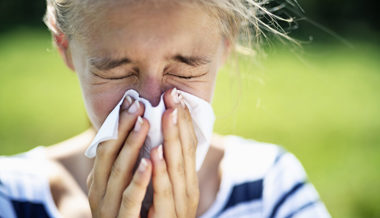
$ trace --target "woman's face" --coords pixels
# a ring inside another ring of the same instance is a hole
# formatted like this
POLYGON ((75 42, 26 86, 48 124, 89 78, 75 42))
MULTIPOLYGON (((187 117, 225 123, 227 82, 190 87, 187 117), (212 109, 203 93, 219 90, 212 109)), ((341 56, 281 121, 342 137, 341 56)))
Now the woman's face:
POLYGON ((157 105, 163 92, 173 87, 192 94, 210 102, 212 98, 217 72, 228 54, 227 43, 223 38, 215 21, 207 12, 196 6, 174 4, 162 2, 151 6, 155 3, 119 5, 102 10, 108 11, 101 16, 103 23, 98 25, 98 30, 93 30, 87 40, 80 40, 73 37, 69 43, 69 57, 79 78, 87 111, 90 119, 95 128, 99 128, 110 112, 120 100, 126 90, 131 89, 137 90, 141 96, 149 100, 152 105, 157 105))

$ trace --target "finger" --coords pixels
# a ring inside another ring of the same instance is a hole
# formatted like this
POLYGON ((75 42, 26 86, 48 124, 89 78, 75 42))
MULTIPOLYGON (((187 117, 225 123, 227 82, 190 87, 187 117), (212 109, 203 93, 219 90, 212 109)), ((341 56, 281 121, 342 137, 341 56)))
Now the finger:
POLYGON ((153 217, 153 215, 159 217, 171 217, 170 214, 175 215, 174 199, 173 198, 172 185, 169 178, 165 161, 163 157, 163 149, 161 145, 151 150, 151 157, 153 169, 152 173, 153 195, 153 206, 149 211, 149 217, 153 217))
POLYGON ((107 186, 106 195, 105 193, 104 200, 106 202, 113 202, 110 205, 112 212, 117 210, 121 200, 121 195, 120 195, 130 182, 132 177, 133 170, 135 165, 141 148, 143 144, 148 133, 149 125, 147 120, 143 118, 138 117, 134 127, 133 131, 131 131, 124 144, 119 154, 112 167, 111 174, 107 186))
POLYGON ((121 203, 119 212, 118 217, 123 218, 127 218, 131 217, 135 218, 139 216, 143 199, 144 199, 145 193, 150 180, 152 168, 150 161, 142 157, 138 168, 134 175, 132 180, 128 187, 124 190, 121 203))
POLYGON ((116 140, 110 140, 99 144, 95 160, 94 167, 94 175, 92 189, 96 190, 93 192, 89 192, 89 197, 98 199, 102 197, 105 192, 108 179, 114 162, 126 137, 133 126, 138 116, 143 114, 143 105, 137 102, 131 103, 133 101, 128 98, 123 103, 121 107, 118 130, 118 136, 116 140), (94 196, 90 195, 90 194, 94 193, 94 196))
POLYGON ((185 103, 182 95, 174 88, 165 93, 164 97, 165 103, 168 107, 178 108, 178 119, 179 135, 182 148, 185 173, 186 181, 187 192, 191 195, 194 188, 198 188, 198 184, 196 170, 196 147, 198 143, 196 135, 194 129, 191 115, 189 110, 185 103))
POLYGON ((87 187, 88 191, 89 190, 92 184, 93 180, 93 176, 94 168, 92 168, 88 176, 86 181, 87 187))
POLYGON ((185 152, 190 152, 191 156, 188 157, 194 157, 194 165, 195 163, 195 154, 197 142, 197 138, 194 129, 191 115, 182 95, 178 91, 175 87, 173 89, 166 92, 164 96, 165 105, 169 108, 178 108, 178 123, 180 134, 180 138, 183 143, 182 146, 185 152))
POLYGON ((181 217, 186 210, 186 185, 183 158, 181 144, 179 136, 178 125, 178 109, 170 108, 163 113, 162 120, 162 125, 164 141, 164 147, 163 147, 165 159, 167 166, 171 183, 173 186, 174 199, 176 203, 176 208, 177 216, 181 217))
MULTIPOLYGON (((194 189, 198 187, 198 182, 196 170, 196 148, 198 143, 196 135, 194 129, 191 116, 187 106, 183 103, 181 108, 178 113, 179 119, 178 117, 179 134, 182 148, 184 164, 187 191, 188 195, 192 195, 194 189)), ((180 94, 180 101, 182 101, 181 96, 180 94)))
POLYGON ((165 92, 163 97, 166 108, 176 108, 180 102, 178 95, 179 94, 177 89, 175 88, 171 88, 173 89, 170 89, 165 92))

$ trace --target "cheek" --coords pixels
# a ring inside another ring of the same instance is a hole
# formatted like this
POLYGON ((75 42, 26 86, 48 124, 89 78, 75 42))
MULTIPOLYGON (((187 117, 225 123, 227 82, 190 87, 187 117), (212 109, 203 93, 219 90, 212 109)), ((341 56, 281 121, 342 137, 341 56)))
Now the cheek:
POLYGON ((91 90, 84 91, 84 95, 85 103, 88 115, 94 127, 94 128, 98 130, 108 115, 114 108, 118 103, 125 93, 125 89, 116 90, 114 89, 101 89, 97 90, 94 86, 91 90))
POLYGON ((109 82, 102 85, 94 85, 94 79, 88 71, 88 67, 85 60, 86 54, 82 51, 85 49, 74 49, 77 47, 74 46, 73 54, 73 58, 76 71, 79 80, 86 109, 89 118, 94 128, 98 130, 108 115, 118 103, 124 94, 127 89, 129 89, 128 84, 117 82, 119 83, 109 82))
POLYGON ((198 83, 196 88, 195 91, 196 93, 200 93, 196 95, 202 98, 210 103, 211 103, 213 98, 215 85, 216 81, 217 71, 218 73, 218 68, 216 64, 212 64, 210 67, 208 72, 209 72, 206 76, 203 82, 198 83))
POLYGON ((215 83, 216 73, 210 73, 209 78, 207 85, 203 87, 204 88, 199 90, 199 91, 202 98, 210 103, 212 102, 213 94, 214 96, 214 91, 215 83))

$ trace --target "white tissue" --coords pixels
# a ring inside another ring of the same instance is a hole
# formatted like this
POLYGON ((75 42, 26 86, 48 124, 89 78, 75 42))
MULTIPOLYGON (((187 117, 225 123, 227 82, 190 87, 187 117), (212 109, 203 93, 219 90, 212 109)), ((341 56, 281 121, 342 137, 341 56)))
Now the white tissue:
MULTIPOLYGON (((118 133, 118 125, 119 121, 120 107, 127 95, 128 96, 143 103, 145 106, 144 118, 148 120, 150 125, 150 128, 141 153, 143 157, 149 158, 150 150, 154 147, 163 143, 163 137, 161 127, 162 114, 166 109, 163 99, 163 94, 161 97, 159 104, 154 108, 149 101, 139 96, 139 94, 134 90, 131 89, 126 92, 122 98, 106 119, 92 142, 84 154, 90 158, 96 157, 96 150, 99 143, 113 139, 117 139, 118 133)), ((192 118, 194 130, 198 140, 198 143, 196 153, 196 169, 199 170, 208 150, 213 129, 215 118, 212 106, 207 101, 185 92, 178 90, 178 91, 183 97, 186 104, 189 109, 192 118)))

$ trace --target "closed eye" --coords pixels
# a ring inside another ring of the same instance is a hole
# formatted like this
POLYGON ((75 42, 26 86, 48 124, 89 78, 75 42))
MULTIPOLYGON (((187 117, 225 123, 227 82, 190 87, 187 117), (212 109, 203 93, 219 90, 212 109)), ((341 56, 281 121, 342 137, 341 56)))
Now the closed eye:
POLYGON ((191 79, 195 77, 193 76, 185 76, 175 75, 178 77, 182 79, 191 79))
POLYGON ((138 75, 134 72, 128 73, 127 75, 118 77, 105 77, 91 71, 90 71, 93 75, 102 79, 111 80, 119 80, 128 78, 138 75))
POLYGON ((177 74, 167 73, 167 75, 173 76, 183 79, 189 80, 194 78, 198 78, 203 76, 207 74, 207 72, 200 75, 188 76, 179 75, 177 74))
POLYGON ((134 74, 130 75, 129 75, 121 77, 115 77, 107 78, 105 79, 114 80, 119 80, 128 78, 134 76, 134 74))

